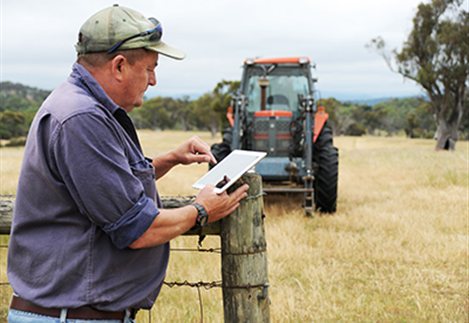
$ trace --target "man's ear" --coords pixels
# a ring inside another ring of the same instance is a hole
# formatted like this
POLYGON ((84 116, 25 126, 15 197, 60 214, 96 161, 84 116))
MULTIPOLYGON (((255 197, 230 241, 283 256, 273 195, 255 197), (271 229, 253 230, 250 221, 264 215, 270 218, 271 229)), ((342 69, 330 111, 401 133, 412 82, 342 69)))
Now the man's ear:
POLYGON ((118 81, 122 81, 124 77, 128 63, 127 59, 122 55, 116 55, 111 61, 111 72, 114 78, 118 81))

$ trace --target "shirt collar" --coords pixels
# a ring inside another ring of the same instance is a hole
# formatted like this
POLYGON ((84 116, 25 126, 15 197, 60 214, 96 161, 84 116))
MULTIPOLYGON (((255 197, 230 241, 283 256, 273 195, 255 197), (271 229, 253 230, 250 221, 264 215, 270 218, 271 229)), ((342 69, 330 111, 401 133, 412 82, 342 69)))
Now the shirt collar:
POLYGON ((88 70, 79 63, 74 63, 69 79, 73 83, 85 89, 90 92, 93 97, 113 114, 115 113, 117 109, 122 108, 115 103, 105 92, 101 86, 88 70))

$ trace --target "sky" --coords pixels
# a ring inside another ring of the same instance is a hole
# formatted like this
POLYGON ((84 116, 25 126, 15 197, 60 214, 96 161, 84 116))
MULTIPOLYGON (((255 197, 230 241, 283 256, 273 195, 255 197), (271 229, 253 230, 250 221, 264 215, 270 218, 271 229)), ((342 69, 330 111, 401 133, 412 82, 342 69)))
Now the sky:
MULTIPOLYGON (((220 80, 240 80, 244 58, 260 57, 308 56, 316 65, 313 75, 318 78, 317 89, 322 98, 333 96, 340 99, 364 99, 421 95, 421 90, 416 84, 389 70, 383 59, 365 46, 374 37, 381 36, 386 42, 389 50, 401 47, 412 28, 412 21, 419 3, 426 0, 194 0, 120 0, 0 0, 0 79, 51 90, 61 83, 69 74, 76 55, 74 47, 80 27, 94 13, 116 3, 136 10, 148 17, 156 17, 163 25, 163 41, 184 51, 187 56, 185 60, 178 61, 162 56, 156 70, 158 85, 146 91, 147 97, 188 95, 194 97, 211 91, 220 80)), ((465 0, 464 7, 468 7, 469 0, 465 0)))

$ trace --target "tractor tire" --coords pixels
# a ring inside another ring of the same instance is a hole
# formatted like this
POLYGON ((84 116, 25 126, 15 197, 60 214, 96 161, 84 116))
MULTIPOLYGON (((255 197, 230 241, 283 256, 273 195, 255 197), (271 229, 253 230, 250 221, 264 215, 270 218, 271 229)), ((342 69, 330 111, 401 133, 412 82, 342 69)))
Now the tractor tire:
POLYGON ((338 149, 333 146, 333 141, 332 130, 326 122, 322 130, 313 147, 313 161, 316 165, 316 171, 314 175, 314 193, 315 209, 324 213, 332 213, 336 212, 337 204, 338 172, 338 149))
MULTIPOLYGON (((222 160, 231 153, 232 133, 232 129, 233 128, 229 127, 224 129, 223 134, 223 139, 221 143, 217 143, 212 145, 211 147, 211 151, 215 158, 218 162, 222 160)), ((213 165, 210 165, 211 169, 213 165)))

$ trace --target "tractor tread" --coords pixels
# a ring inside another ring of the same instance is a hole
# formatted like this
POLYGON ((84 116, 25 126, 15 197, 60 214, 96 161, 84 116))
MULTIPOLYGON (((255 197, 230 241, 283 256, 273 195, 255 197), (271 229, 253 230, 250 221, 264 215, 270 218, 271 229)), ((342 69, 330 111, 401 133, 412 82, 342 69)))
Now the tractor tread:
POLYGON ((337 206, 338 169, 338 149, 333 146, 332 130, 326 123, 314 146, 313 159, 318 166, 314 182, 315 208, 319 211, 325 213, 332 213, 336 212, 337 206))

